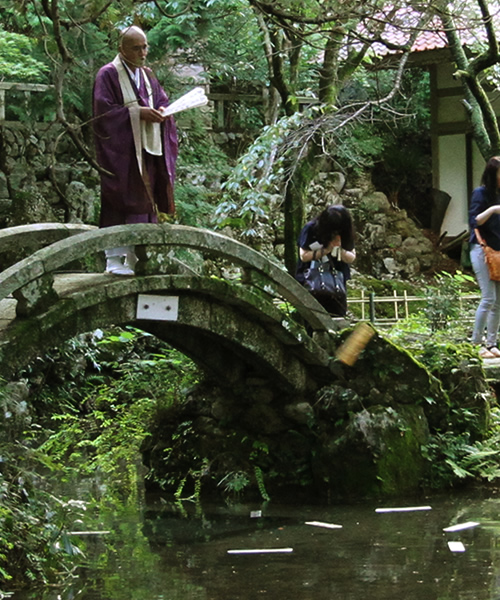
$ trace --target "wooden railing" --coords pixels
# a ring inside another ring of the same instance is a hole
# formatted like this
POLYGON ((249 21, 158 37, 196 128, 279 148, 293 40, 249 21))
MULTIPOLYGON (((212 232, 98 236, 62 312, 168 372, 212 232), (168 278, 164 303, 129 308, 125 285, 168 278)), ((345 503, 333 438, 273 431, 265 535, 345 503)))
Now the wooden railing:
MULTIPOLYGON (((377 296, 373 293, 367 292, 362 289, 359 297, 354 296, 348 297, 348 305, 354 315, 354 320, 359 321, 369 321, 379 325, 391 325, 402 319, 408 318, 411 314, 415 314, 426 307, 428 297, 420 296, 408 295, 406 291, 399 293, 395 290, 392 296, 377 296), (392 313, 392 316, 387 316, 388 311, 392 313)), ((459 297, 459 306, 461 314, 461 319, 467 321, 472 321, 474 317, 474 309, 480 298, 480 294, 464 294, 459 297)))
POLYGON ((0 82, 0 121, 5 121, 6 116, 5 111, 6 104, 5 95, 6 91, 22 91, 28 98, 32 92, 44 92, 54 88, 53 85, 26 83, 4 82, 0 82))

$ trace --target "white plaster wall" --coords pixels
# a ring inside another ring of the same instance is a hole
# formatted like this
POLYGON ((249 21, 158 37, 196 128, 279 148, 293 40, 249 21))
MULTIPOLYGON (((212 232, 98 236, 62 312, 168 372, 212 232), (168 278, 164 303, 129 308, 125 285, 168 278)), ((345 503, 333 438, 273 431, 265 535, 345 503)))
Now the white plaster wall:
MULTIPOLYGON (((466 148, 465 133, 449 135, 442 134, 438 137, 437 146, 438 157, 435 162, 439 167, 437 177, 437 187, 451 195, 451 199, 441 229, 441 235, 446 232, 446 236, 456 236, 468 229, 468 217, 469 191, 467 187, 466 156, 466 148)), ((444 94, 438 97, 435 107, 435 120, 440 125, 455 125, 465 131, 467 127, 467 116, 462 102, 463 93, 458 82, 452 78, 454 67, 452 63, 443 63, 436 66, 436 84, 439 91, 447 91, 453 95, 444 94)), ((479 186, 485 162, 474 142, 472 152, 472 188, 479 186)), ((500 115, 500 91, 490 92, 489 97, 496 114, 500 115)))
POLYGON ((468 217, 467 213, 468 199, 466 168, 466 147, 464 134, 440 136, 438 140, 439 180, 439 189, 448 193, 451 197, 440 232, 449 236, 456 236, 468 229, 468 217))
POLYGON ((446 62, 441 62, 435 65, 437 76, 437 85, 439 89, 453 88, 457 88, 457 81, 453 78, 453 74, 455 70, 454 64, 448 61, 446 62))

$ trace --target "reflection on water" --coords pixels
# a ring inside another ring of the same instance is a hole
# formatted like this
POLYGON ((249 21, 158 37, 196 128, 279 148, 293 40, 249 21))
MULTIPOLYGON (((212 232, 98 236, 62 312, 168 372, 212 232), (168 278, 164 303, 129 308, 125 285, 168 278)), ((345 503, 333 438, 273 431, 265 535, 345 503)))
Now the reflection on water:
POLYGON ((460 496, 429 498, 402 502, 398 506, 431 505, 431 510, 397 513, 376 513, 374 503, 351 506, 300 506, 268 504, 261 507, 252 505, 216 506, 171 505, 160 501, 153 503, 142 513, 104 523, 103 527, 112 531, 108 538, 91 540, 86 549, 91 564, 86 578, 77 579, 67 589, 12 596, 16 600, 213 600, 254 600, 260 598, 279 600, 414 600, 493 600, 500 599, 500 498, 491 491, 481 497, 460 496), (293 548, 293 552, 269 554, 228 554, 228 550, 293 548), (477 527, 449 533, 442 531, 448 526, 469 521, 480 522, 477 527), (335 529, 306 525, 306 520, 343 525, 335 529), (462 541, 466 552, 450 552, 448 541, 462 541), (255 515, 260 508, 262 516, 255 515))

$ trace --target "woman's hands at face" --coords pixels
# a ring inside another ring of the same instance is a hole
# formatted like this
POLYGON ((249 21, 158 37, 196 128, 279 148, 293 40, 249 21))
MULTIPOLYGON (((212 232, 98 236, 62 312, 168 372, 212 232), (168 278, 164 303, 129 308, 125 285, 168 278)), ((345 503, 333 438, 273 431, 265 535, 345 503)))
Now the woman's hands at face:
POLYGON ((335 247, 341 246, 341 236, 339 235, 335 235, 329 243, 327 247, 327 249, 330 253, 335 247))

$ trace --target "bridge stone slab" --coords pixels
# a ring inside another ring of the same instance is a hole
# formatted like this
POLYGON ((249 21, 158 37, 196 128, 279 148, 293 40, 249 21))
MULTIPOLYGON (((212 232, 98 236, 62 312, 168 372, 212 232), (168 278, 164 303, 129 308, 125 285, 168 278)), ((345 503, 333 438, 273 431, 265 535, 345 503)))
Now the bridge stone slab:
MULTIPOLYGON (((225 298, 237 293, 227 282, 207 279, 195 279, 185 276, 153 276, 117 282, 116 278, 100 275, 83 277, 100 285, 86 289, 80 285, 78 293, 61 292, 62 298, 42 315, 15 321, 2 335, 1 340, 13 335, 11 348, 23 359, 13 360, 4 355, 0 361, 2 370, 18 368, 37 352, 42 352, 79 333, 113 325, 134 324, 146 330, 156 327, 136 319, 137 295, 145 290, 170 294, 179 293, 179 323, 169 323, 170 329, 163 329, 166 339, 180 340, 176 330, 182 330, 188 338, 182 344, 193 354, 192 358, 202 361, 203 357, 196 353, 196 340, 200 338, 210 356, 214 368, 216 359, 233 370, 232 379, 248 372, 249 365, 255 375, 261 374, 285 389, 295 390, 308 388, 315 385, 307 366, 312 363, 327 372, 329 357, 305 335, 305 343, 300 344, 296 335, 286 331, 278 337, 272 330, 279 327, 281 315, 271 304, 266 317, 259 322, 256 307, 265 303, 262 298, 245 290, 246 305, 241 298, 237 302, 227 303, 225 298)), ((61 274, 61 290, 71 276, 61 274)))
POLYGON ((42 276, 32 280, 18 289, 14 290, 13 295, 17 301, 16 312, 17 316, 23 317, 40 312, 48 308, 58 300, 58 296, 53 287, 54 278, 52 273, 44 273, 42 276))

